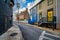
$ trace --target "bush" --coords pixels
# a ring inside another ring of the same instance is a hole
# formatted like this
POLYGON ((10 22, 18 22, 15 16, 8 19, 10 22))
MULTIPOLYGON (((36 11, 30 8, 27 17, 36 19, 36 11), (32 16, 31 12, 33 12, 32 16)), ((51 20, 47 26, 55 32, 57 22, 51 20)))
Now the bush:
POLYGON ((20 21, 24 21, 24 19, 20 19, 20 21))

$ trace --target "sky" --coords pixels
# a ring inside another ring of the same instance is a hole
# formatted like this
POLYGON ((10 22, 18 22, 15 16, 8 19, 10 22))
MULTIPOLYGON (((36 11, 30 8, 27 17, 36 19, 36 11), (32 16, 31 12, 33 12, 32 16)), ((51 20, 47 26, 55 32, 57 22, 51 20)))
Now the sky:
POLYGON ((41 0, 14 0, 15 6, 14 4, 13 11, 13 18, 16 19, 16 14, 18 13, 17 4, 16 6, 17 2, 21 4, 18 5, 20 6, 19 11, 19 13, 22 11, 26 10, 27 7, 28 9, 32 7, 38 2, 41 0))
POLYGON ((14 0, 15 6, 14 4, 13 11, 14 13, 17 12, 17 8, 16 3, 18 2, 20 6, 20 9, 19 7, 20 11, 24 10, 28 7, 33 4, 35 0, 14 0))

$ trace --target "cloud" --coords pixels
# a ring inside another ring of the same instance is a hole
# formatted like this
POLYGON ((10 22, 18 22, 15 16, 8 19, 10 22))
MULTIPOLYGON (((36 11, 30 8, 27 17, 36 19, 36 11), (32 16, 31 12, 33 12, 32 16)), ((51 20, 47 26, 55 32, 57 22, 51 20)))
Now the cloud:
POLYGON ((41 1, 42 0, 35 0, 29 8, 30 9, 35 6, 35 5, 41 1))
POLYGON ((29 3, 28 2, 27 7, 31 6, 31 3, 29 3))
MULTIPOLYGON (((19 11, 19 13, 26 10, 25 6, 24 8, 20 8, 19 11)), ((15 14, 18 13, 18 9, 14 11, 15 14)))
POLYGON ((31 7, 32 6, 34 2, 31 2, 27 4, 27 8, 31 7))
POLYGON ((22 3, 26 3, 28 1, 25 0, 21 0, 22 3))
POLYGON ((30 14, 30 10, 29 10, 31 6, 32 6, 34 2, 31 2, 27 4, 27 6, 29 14, 30 14))
POLYGON ((21 9, 19 9, 19 14, 21 11, 25 11, 27 9, 25 7, 21 9))
POLYGON ((21 0, 24 2, 26 2, 26 0, 21 0))

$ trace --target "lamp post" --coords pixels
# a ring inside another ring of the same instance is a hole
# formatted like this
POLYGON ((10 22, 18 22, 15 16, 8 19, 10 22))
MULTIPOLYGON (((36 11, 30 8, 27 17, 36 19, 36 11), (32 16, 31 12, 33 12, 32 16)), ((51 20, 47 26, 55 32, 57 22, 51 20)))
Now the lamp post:
POLYGON ((19 16, 20 14, 19 13, 20 3, 16 0, 17 2, 18 14, 18 24, 19 22, 19 16))

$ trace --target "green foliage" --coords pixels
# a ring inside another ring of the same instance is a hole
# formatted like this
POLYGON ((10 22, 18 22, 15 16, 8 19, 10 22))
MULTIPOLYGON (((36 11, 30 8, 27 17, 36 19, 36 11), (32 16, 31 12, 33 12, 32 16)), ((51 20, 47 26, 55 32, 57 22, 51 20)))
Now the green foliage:
POLYGON ((24 21, 24 19, 20 19, 20 21, 24 21))

